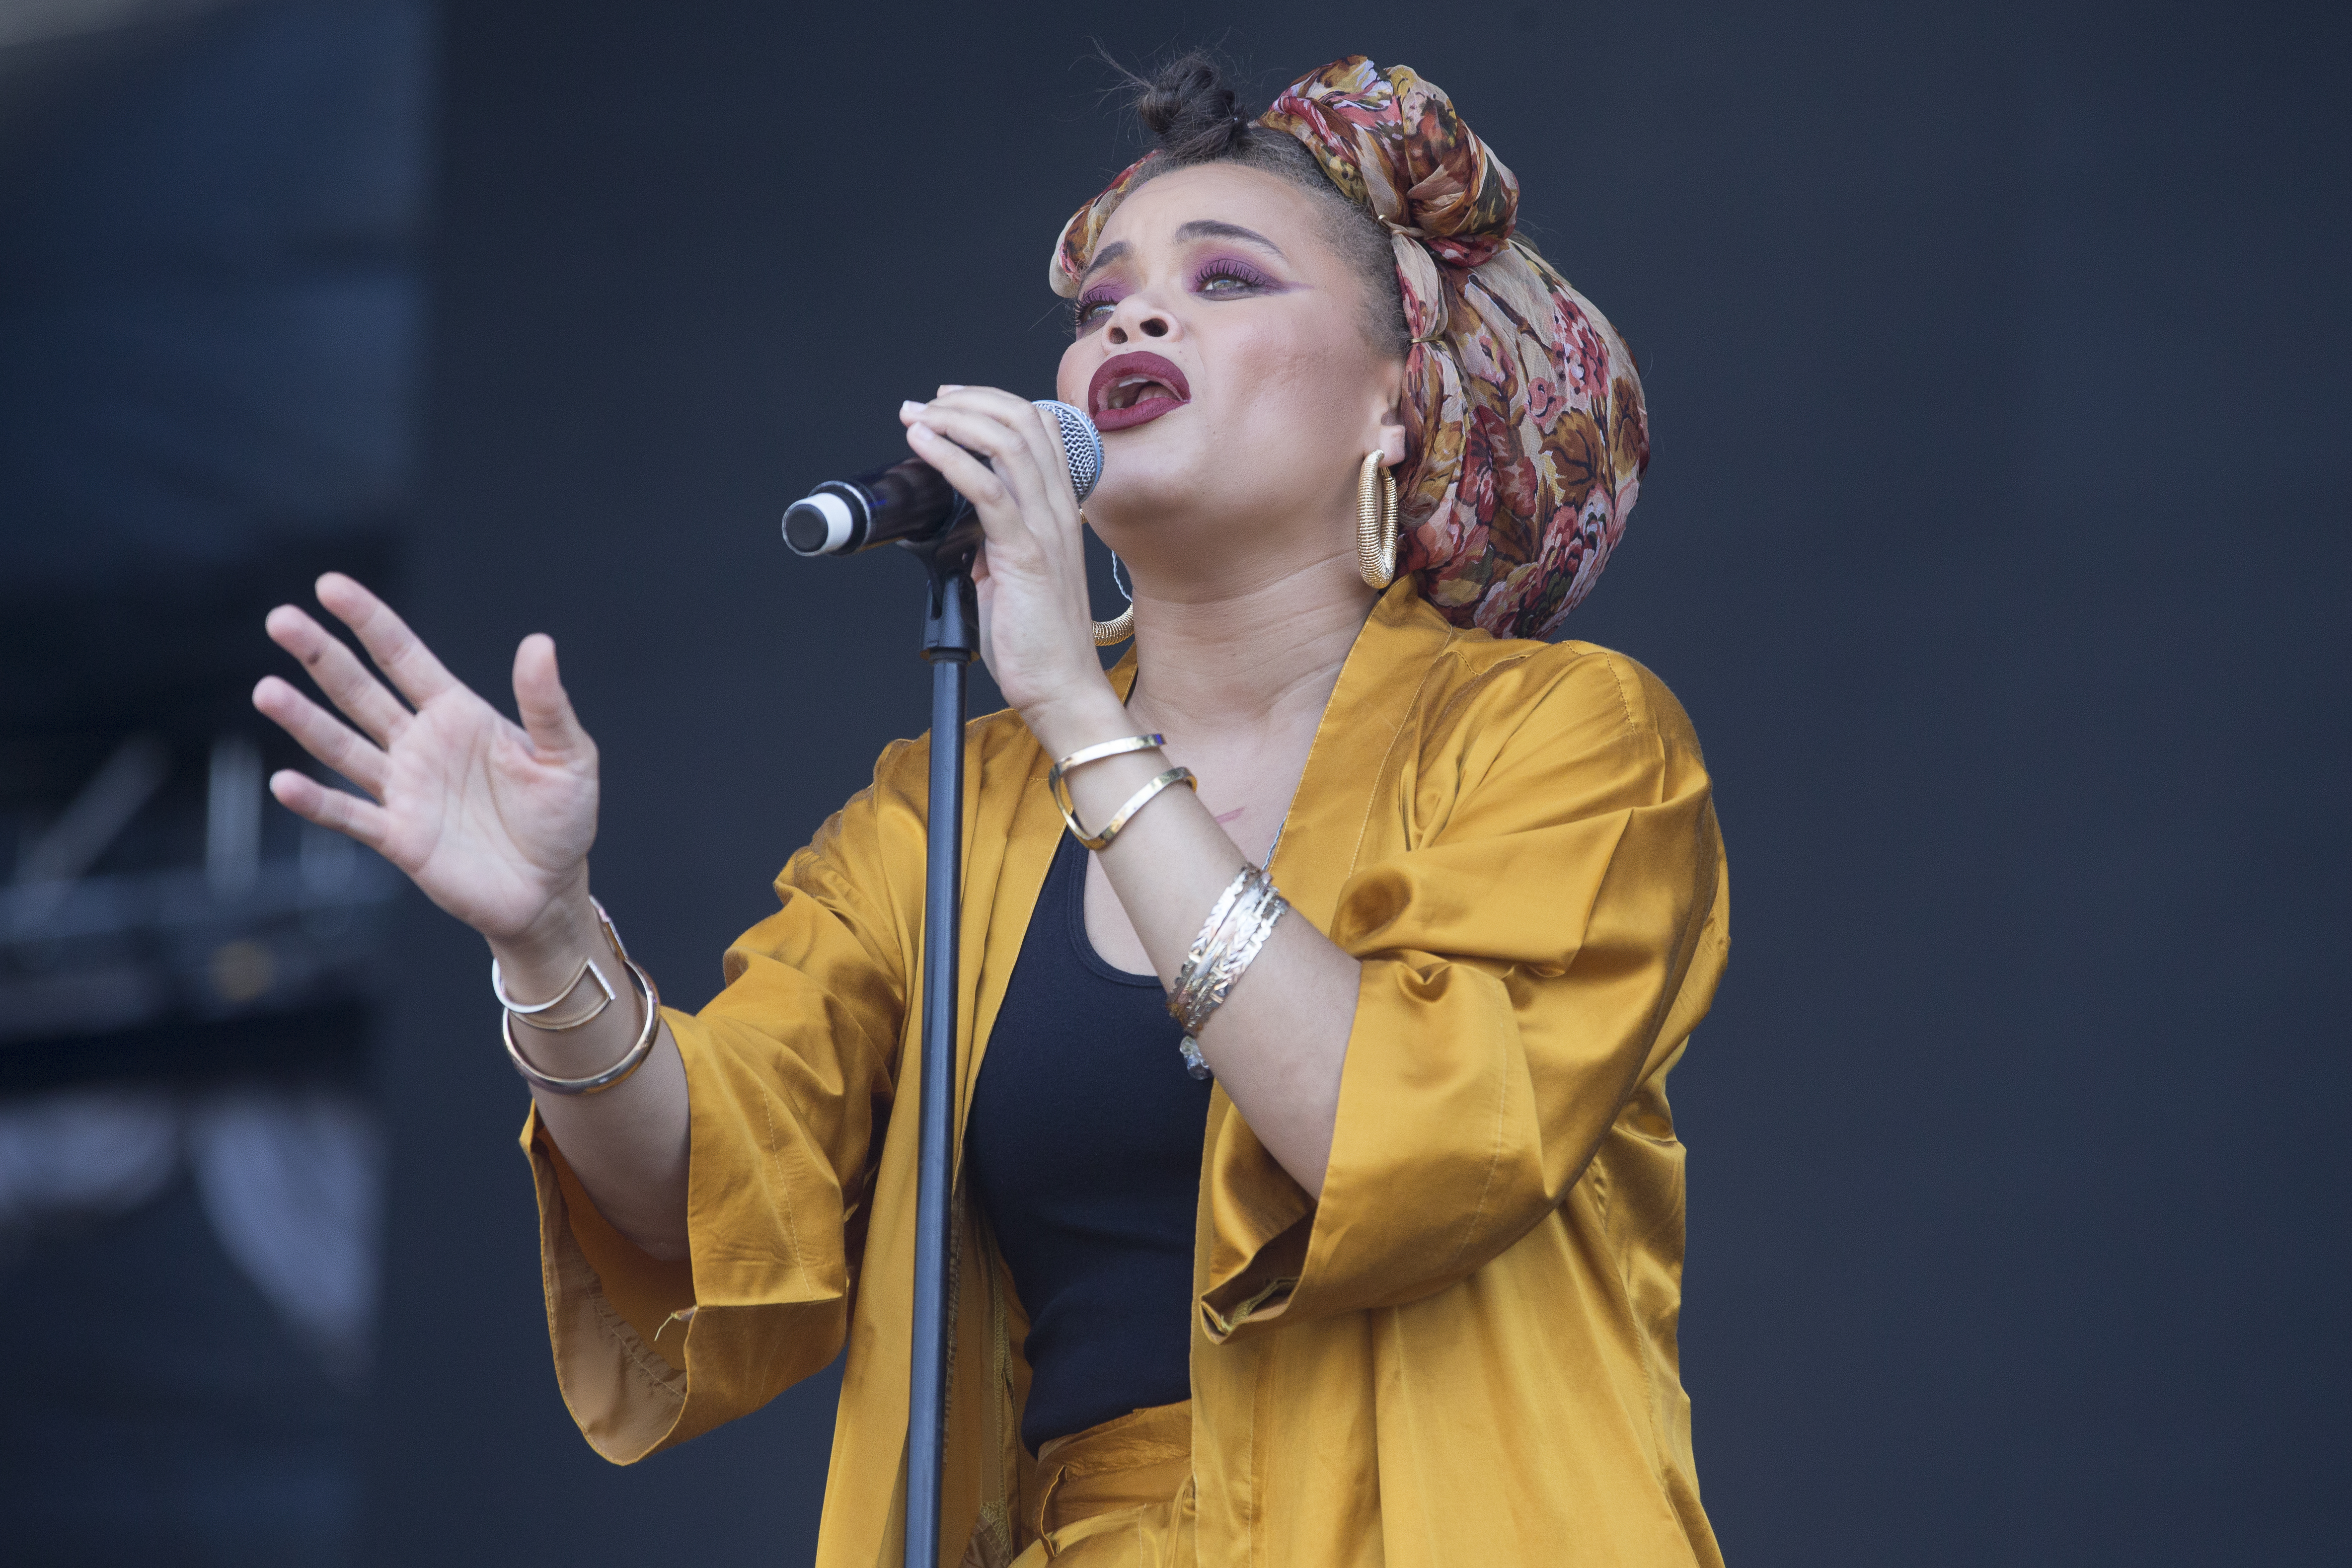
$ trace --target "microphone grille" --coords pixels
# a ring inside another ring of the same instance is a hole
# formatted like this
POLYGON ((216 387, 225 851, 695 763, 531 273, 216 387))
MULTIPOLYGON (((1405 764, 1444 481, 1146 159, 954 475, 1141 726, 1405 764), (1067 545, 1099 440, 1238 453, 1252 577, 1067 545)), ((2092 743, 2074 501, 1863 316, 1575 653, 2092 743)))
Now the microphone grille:
POLYGON ((1085 413, 1068 403, 1054 400, 1035 400, 1035 406, 1052 417, 1057 424, 1074 492, 1082 504, 1099 480, 1103 465, 1103 452, 1097 429, 1085 413))

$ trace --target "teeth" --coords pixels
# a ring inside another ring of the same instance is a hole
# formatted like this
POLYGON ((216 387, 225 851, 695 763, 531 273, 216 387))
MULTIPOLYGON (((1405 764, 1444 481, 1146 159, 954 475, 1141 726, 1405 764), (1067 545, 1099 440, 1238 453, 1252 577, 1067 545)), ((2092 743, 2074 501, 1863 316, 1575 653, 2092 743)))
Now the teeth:
POLYGON ((1129 408, 1139 402, 1146 389, 1158 388, 1166 397, 1175 398, 1174 391, 1155 377, 1139 375, 1122 378, 1114 384, 1106 399, 1106 406, 1112 408, 1129 408))

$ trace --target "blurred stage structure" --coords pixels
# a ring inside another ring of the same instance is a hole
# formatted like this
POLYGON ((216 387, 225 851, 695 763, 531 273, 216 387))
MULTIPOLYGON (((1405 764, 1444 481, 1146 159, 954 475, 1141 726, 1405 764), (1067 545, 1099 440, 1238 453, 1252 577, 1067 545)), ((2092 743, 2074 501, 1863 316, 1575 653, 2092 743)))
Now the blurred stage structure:
POLYGON ((260 747, 247 735, 232 729, 214 740, 199 763, 204 789, 194 800, 161 799, 173 771, 173 747, 151 731, 125 737, 62 808, 51 814, 38 795, 20 816, 16 878, 0 895, 0 1045, 57 1041, 156 1025, 236 1022, 362 1001, 379 910, 400 885, 389 867, 339 835, 299 822, 293 834, 270 831, 260 747), (92 868, 139 833, 166 856, 191 838, 184 819, 201 811, 200 859, 100 874, 92 868))
POLYGON ((331 1563, 352 1558, 361 1499, 357 1427, 374 1336, 383 1161, 367 1069, 383 930, 399 879, 375 857, 296 821, 267 800, 268 771, 307 763, 251 711, 247 694, 276 659, 259 621, 328 564, 386 574, 405 487, 421 294, 415 258, 425 177, 428 16, 416 0, 16 0, 0 11, 0 1315, 46 1350, 0 1409, 0 1534, 15 1562, 331 1563))

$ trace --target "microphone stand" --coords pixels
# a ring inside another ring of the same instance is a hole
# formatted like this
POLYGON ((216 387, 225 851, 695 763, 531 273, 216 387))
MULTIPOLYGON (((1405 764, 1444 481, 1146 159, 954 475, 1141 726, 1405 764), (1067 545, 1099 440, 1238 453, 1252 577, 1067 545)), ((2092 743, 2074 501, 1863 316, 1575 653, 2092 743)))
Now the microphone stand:
POLYGON ((948 1257, 951 1230, 952 1080, 956 1039, 961 901, 961 837, 967 667, 979 650, 976 592, 971 571, 982 533, 967 502, 941 532, 928 539, 899 542, 922 563, 929 581, 922 652, 932 671, 921 996, 917 1209, 905 1528, 905 1568, 940 1568, 949 1345, 948 1257))

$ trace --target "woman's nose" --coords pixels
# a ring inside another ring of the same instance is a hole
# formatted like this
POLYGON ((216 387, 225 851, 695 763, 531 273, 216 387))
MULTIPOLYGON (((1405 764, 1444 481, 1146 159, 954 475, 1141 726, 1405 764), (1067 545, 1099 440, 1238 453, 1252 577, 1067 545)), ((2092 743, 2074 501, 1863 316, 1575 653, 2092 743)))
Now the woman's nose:
POLYGON ((1110 343, 1123 345, 1140 339, 1160 340, 1170 337, 1175 329, 1173 319, 1159 308, 1145 303, 1137 296, 1129 296, 1115 311, 1108 327, 1108 339, 1110 343))

